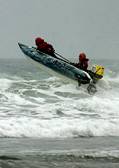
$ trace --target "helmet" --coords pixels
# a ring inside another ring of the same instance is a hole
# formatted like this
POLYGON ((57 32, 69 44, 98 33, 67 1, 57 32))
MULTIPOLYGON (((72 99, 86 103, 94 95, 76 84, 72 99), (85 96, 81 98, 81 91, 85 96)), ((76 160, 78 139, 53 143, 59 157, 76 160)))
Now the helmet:
POLYGON ((81 61, 85 59, 86 59, 86 54, 82 52, 82 53, 79 54, 79 60, 81 61))
POLYGON ((39 37, 38 36, 35 40, 36 45, 38 46, 38 45, 43 43, 44 41, 45 40, 39 37))

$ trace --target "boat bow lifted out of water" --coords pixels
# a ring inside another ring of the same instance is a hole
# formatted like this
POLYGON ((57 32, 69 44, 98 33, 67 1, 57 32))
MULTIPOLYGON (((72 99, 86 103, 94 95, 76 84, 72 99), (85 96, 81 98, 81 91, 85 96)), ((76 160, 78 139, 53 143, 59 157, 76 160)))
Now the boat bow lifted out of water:
POLYGON ((96 92, 96 87, 90 74, 82 70, 75 67, 69 63, 68 63, 64 60, 60 58, 56 58, 45 53, 39 51, 35 48, 34 47, 30 47, 26 45, 19 43, 18 44, 23 53, 28 57, 36 62, 37 62, 46 69, 47 68, 49 73, 49 71, 55 72, 60 75, 61 75, 78 83, 79 85, 84 84, 88 84, 87 91, 91 94, 95 92, 96 92))

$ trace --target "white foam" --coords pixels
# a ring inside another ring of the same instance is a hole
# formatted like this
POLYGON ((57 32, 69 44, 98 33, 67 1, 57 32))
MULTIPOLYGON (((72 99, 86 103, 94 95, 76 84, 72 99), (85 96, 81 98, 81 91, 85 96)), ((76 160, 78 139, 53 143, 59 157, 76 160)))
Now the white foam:
POLYGON ((114 122, 104 120, 104 119, 96 120, 98 119, 93 120, 89 119, 85 120, 77 119, 65 119, 67 118, 60 119, 56 118, 58 119, 45 120, 22 117, 23 118, 12 118, 1 120, 0 125, 0 136, 3 137, 28 137, 53 138, 72 137, 85 136, 119 136, 119 126, 118 124, 119 120, 112 121, 114 122))
POLYGON ((118 77, 112 79, 111 77, 107 77, 107 82, 103 82, 97 85, 98 91, 95 95, 91 96, 87 93, 85 86, 81 86, 78 90, 76 85, 66 82, 60 80, 59 78, 52 77, 43 81, 18 79, 0 79, 1 86, 0 91, 2 98, 1 97, 0 118, 1 119, 0 126, 0 136, 3 137, 5 136, 10 137, 39 137, 41 138, 46 137, 51 138, 60 137, 58 138, 66 137, 89 136, 119 136, 119 115, 118 111, 119 103, 118 87, 115 88, 110 82, 116 83, 115 82, 119 83, 118 77), (105 86, 110 86, 111 84, 111 88, 105 89, 105 86))
POLYGON ((0 91, 3 91, 7 89, 11 86, 12 82, 10 79, 2 78, 0 80, 0 91))

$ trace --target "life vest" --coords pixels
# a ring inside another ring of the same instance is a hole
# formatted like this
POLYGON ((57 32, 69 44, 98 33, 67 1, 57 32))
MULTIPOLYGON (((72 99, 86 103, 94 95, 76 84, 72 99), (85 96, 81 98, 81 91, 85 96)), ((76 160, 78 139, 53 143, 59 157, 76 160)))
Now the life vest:
POLYGON ((54 48, 52 47, 53 46, 45 42, 43 42, 43 43, 37 46, 37 49, 40 51, 50 55, 54 56, 54 48))
POLYGON ((88 66, 88 61, 90 60, 87 59, 85 59, 79 62, 79 68, 83 70, 87 70, 88 66))

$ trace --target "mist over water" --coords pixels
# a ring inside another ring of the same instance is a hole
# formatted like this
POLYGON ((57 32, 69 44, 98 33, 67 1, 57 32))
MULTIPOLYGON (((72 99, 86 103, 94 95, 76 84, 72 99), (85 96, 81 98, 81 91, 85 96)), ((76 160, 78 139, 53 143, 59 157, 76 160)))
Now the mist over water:
POLYGON ((119 115, 118 111, 119 103, 119 84, 118 63, 113 65, 111 61, 97 61, 98 64, 103 64, 105 67, 105 74, 104 79, 99 82, 97 86, 98 92, 92 96, 88 94, 86 90, 86 86, 81 86, 80 88, 74 84, 68 82, 55 76, 50 76, 26 60, 18 60, 12 59, 10 60, 1 60, 0 64, 0 105, 0 137, 26 137, 49 138, 58 138, 81 137, 110 136, 119 136, 119 115))

